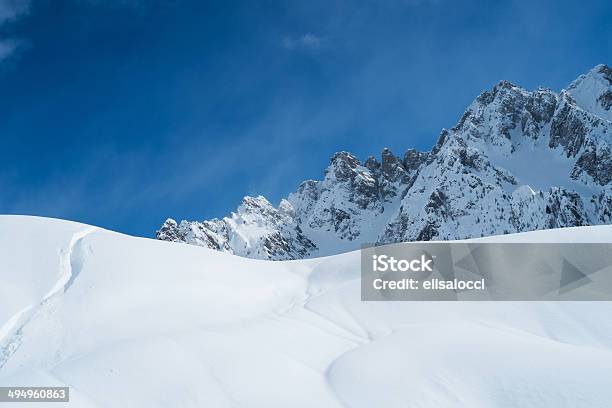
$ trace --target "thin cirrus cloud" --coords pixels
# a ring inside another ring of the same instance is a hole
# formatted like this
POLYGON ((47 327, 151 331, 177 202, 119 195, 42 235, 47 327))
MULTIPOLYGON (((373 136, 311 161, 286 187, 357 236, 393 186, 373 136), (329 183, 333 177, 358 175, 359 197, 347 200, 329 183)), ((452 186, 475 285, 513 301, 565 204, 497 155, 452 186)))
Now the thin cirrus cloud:
POLYGON ((12 39, 0 39, 0 62, 12 55, 15 50, 19 47, 20 43, 18 40, 12 39))
MULTIPOLYGON (((30 5, 30 0, 0 0, 0 27, 7 23, 13 22, 29 12, 30 5)), ((7 37, 0 37, 0 63, 12 55, 23 43, 23 41, 18 39, 7 37)))
POLYGON ((29 0, 0 0, 0 25, 6 22, 13 20, 22 15, 28 12, 30 5, 29 0))
POLYGON ((305 33, 299 36, 285 36, 282 40, 281 44, 284 48, 289 50, 298 49, 319 49, 327 44, 327 40, 313 33, 305 33))

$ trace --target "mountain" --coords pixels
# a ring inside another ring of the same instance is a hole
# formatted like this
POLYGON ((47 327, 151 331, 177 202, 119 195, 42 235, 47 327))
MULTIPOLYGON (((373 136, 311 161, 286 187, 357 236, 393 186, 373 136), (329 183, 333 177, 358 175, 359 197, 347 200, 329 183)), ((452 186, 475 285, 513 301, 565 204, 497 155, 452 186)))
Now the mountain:
POLYGON ((455 127, 442 130, 437 143, 428 153, 409 149, 401 158, 385 148, 379 160, 371 156, 363 163, 351 153, 341 151, 333 156, 322 181, 307 180, 276 207, 263 197, 246 197, 236 211, 226 218, 207 221, 175 221, 169 218, 157 232, 157 239, 198 245, 251 258, 278 260, 296 259, 333 254, 358 248, 360 244, 423 240, 451 240, 545 229, 610 223, 612 218, 612 68, 600 64, 558 93, 546 88, 528 91, 504 80, 477 97, 467 109, 455 127))
MULTIPOLYGON (((67 221, 17 216, 0 216, 0 386, 69 386, 71 402, 50 404, 54 407, 98 408, 103 407, 161 408, 230 407, 438 407, 521 407, 526 408, 609 407, 612 396, 610 373, 612 369, 612 302, 361 302, 360 253, 356 251, 330 257, 284 262, 270 262, 243 258, 195 246, 138 238, 67 221)), ((612 242, 612 225, 540 231, 486 239, 505 242, 612 242)), ((8 403, 6 407, 49 407, 49 403, 8 403)))

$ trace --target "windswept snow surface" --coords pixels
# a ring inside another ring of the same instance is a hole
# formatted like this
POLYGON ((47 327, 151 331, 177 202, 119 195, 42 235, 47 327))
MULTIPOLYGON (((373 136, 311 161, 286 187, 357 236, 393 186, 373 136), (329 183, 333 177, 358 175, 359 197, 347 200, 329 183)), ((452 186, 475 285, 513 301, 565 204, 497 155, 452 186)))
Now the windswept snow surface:
MULTIPOLYGON (((612 302, 360 302, 359 252, 301 261, 272 262, 247 259, 199 247, 131 237, 71 222, 31 217, 0 217, 0 386, 70 386, 71 402, 52 406, 87 407, 479 407, 609 407, 612 394, 612 302)), ((612 226, 571 228, 513 235, 491 239, 530 242, 612 242, 612 226)), ((18 408, 37 404, 14 404, 18 408)))

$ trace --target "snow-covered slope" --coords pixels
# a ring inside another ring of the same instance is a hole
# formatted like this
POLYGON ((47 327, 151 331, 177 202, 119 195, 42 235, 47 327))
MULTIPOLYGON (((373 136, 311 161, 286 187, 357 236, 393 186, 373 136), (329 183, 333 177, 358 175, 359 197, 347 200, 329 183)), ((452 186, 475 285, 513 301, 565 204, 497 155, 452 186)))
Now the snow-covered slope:
POLYGON ((605 224, 611 223, 612 213, 612 157, 610 153, 612 130, 612 68, 600 64, 559 93, 543 88, 529 92, 505 80, 477 97, 454 128, 442 131, 438 142, 430 152, 407 151, 401 159, 385 148, 380 162, 371 156, 363 163, 346 151, 334 155, 322 181, 306 181, 276 208, 263 197, 246 197, 238 210, 222 220, 197 222, 167 220, 157 233, 158 239, 195 244, 251 258, 281 260, 326 255, 357 249, 361 243, 440 239, 460 239, 560 227, 605 224))
MULTIPOLYGON (((72 402, 66 407, 267 407, 506 407, 539 408, 608 407, 612 397, 609 374, 612 370, 612 302, 473 302, 360 302, 359 254, 355 252, 324 258, 279 262, 253 260, 199 247, 131 237, 70 222, 39 218, 3 216, 0 225, 0 385, 70 385, 72 402)), ((492 238, 498 240, 564 242, 612 242, 612 226, 559 229, 492 238)))
POLYGON ((612 122, 612 69, 608 66, 601 64, 578 78, 568 87, 568 91, 580 107, 586 111, 591 112, 612 122))

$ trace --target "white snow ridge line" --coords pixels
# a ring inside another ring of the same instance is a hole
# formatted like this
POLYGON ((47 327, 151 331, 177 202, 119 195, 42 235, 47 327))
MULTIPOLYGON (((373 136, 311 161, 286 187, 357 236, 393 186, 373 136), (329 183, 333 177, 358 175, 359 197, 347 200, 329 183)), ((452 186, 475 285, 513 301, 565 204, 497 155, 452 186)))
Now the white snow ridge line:
POLYGON ((79 274, 83 263, 82 259, 73 260, 74 253, 80 244, 83 238, 99 229, 96 227, 90 227, 74 234, 71 239, 67 248, 60 253, 60 261, 59 266, 61 274, 58 280, 47 294, 42 299, 37 305, 29 305, 18 312, 3 325, 0 329, 0 367, 1 369, 20 346, 22 330, 37 314, 50 298, 60 293, 64 293, 73 282, 75 277, 79 274))
POLYGON ((90 227, 86 229, 78 232, 73 235, 67 249, 61 253, 60 262, 61 276, 51 290, 43 297, 43 302, 55 295, 68 289, 74 281, 74 279, 80 272, 82 265, 82 261, 76 262, 73 259, 73 255, 75 250, 81 242, 83 238, 99 229, 96 227, 90 227))

